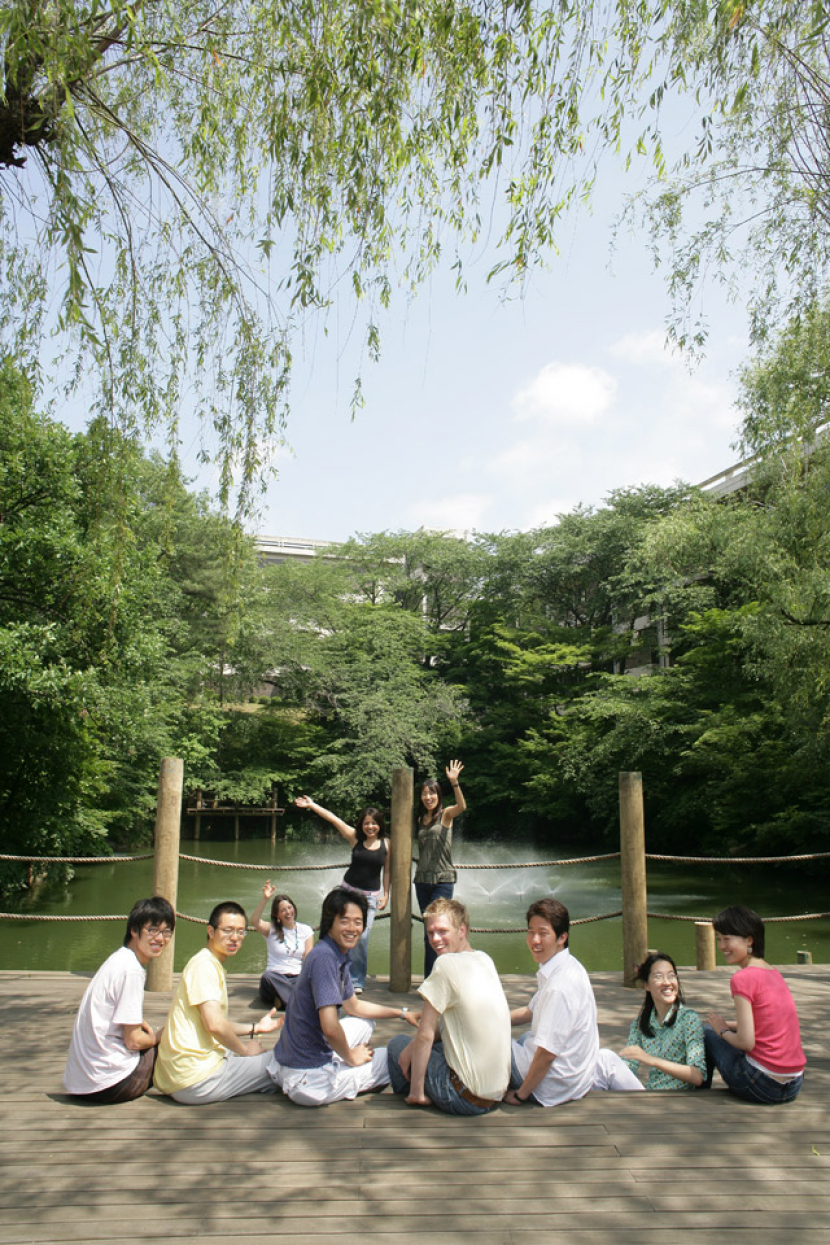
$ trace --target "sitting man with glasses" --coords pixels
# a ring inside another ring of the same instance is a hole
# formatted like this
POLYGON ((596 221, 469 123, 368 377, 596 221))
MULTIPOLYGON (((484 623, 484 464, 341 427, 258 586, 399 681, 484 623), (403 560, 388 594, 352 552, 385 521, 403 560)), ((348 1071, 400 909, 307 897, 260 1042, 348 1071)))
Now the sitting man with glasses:
POLYGON ((105 1104, 131 1101, 143 1095, 152 1083, 154 1065, 162 1030, 155 1031, 143 1018, 143 1003, 147 963, 160 955, 173 933, 175 922, 174 910, 165 898, 155 897, 138 901, 130 913, 123 945, 109 957, 96 973, 85 992, 75 1022, 63 1081, 66 1092, 90 1102, 105 1104))
POLYGON ((154 1078, 156 1089, 182 1103, 196 1105, 219 1101, 250 1092, 274 1092, 275 1086, 267 1070, 270 1054, 255 1040, 257 1035, 275 1032, 283 1022, 267 1013, 258 1022, 238 1023, 229 1020, 225 960, 238 952, 247 933, 247 917, 244 909, 236 902, 223 902, 215 907, 208 920, 206 947, 193 956, 185 967, 163 1031, 154 1078))

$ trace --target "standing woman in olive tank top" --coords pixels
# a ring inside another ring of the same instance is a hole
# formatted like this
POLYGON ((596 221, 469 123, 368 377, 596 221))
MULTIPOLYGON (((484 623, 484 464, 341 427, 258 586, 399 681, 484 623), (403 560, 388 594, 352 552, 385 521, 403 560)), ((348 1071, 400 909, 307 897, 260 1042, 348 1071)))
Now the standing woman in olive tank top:
MULTIPOLYGON (((457 875, 452 860, 452 828, 454 819, 465 811, 466 805, 458 780, 464 765, 458 760, 451 760, 445 771, 453 792, 455 803, 442 808, 442 793, 440 783, 435 779, 428 779, 422 784, 416 825, 419 856, 414 879, 416 894, 422 915, 432 901, 440 897, 452 898, 457 875)), ((424 931, 425 954, 424 963, 424 978, 429 975, 437 957, 424 931)))
POLYGON ((352 849, 352 858, 342 883, 343 887, 364 894, 368 904, 366 924, 359 942, 350 955, 350 972, 355 992, 362 993, 367 975, 369 937, 376 913, 383 910, 387 904, 391 850, 383 815, 376 807, 366 808, 359 816, 356 827, 351 826, 333 813, 317 804, 307 796, 300 796, 293 801, 297 807, 312 811, 335 827, 352 849))

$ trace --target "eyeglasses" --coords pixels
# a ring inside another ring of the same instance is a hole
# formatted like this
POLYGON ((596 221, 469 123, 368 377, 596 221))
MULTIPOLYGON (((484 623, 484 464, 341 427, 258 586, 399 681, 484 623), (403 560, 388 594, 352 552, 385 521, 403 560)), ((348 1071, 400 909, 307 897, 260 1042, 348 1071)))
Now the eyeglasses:
POLYGON ((678 979, 677 975, 674 973, 662 974, 664 973, 653 973, 650 978, 655 984, 672 983, 677 983, 678 979))
POLYGON ((247 930, 242 930, 234 928, 224 928, 218 930, 218 933, 227 940, 234 939, 244 940, 247 935, 247 930))
POLYGON ((161 937, 166 943, 173 937, 173 930, 166 927, 163 928, 152 926, 145 927, 145 932, 152 938, 161 937))

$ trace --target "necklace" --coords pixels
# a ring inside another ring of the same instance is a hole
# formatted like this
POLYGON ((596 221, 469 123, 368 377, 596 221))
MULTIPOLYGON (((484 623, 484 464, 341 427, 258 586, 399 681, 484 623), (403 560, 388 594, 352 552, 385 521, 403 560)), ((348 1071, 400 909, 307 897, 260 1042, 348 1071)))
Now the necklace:
POLYGON ((290 930, 283 926, 283 939, 286 950, 289 954, 297 953, 299 944, 299 932, 296 926, 290 930), (293 947, 289 940, 289 933, 294 935, 293 947))

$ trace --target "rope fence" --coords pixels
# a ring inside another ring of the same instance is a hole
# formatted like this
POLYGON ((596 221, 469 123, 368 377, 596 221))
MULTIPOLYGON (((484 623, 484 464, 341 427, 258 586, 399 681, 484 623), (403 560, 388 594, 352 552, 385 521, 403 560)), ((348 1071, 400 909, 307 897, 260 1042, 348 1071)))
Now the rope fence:
MULTIPOLYGON (((646 860, 678 864, 774 864, 797 863, 830 858, 830 851, 786 856, 748 857, 719 857, 677 856, 646 852, 646 860)), ((181 853, 180 860, 222 868, 271 873, 342 871, 348 867, 349 861, 320 864, 285 865, 232 862, 181 853)), ((527 869, 547 869, 620 859, 621 853, 617 851, 574 858, 510 862, 501 864, 485 863, 456 864, 455 868, 460 871, 527 869)), ((0 861, 20 863, 56 863, 86 865, 131 863, 153 859, 153 852, 133 855, 52 857, 44 856, 0 854, 0 861)), ((123 922, 128 918, 126 914, 59 915, 0 912, 0 919, 14 921, 68 922, 123 922)), ((763 918, 766 923, 799 922, 830 919, 830 911, 763 918)), ((645 914, 650 919, 692 923, 709 922, 711 916, 693 916, 649 911, 645 914)), ((493 935, 525 935, 527 928, 523 927, 471 927, 470 933, 493 935)), ((622 909, 612 912, 571 920, 571 926, 584 925, 623 917, 622 909)), ((177 920, 204 926, 208 925, 207 919, 177 912, 177 920)), ((376 921, 390 920, 390 912, 377 914, 376 921)), ((423 924, 423 917, 412 913, 412 922, 423 924)))
MULTIPOLYGON (((646 860, 678 864, 756 864, 799 863, 830 858, 830 851, 783 856, 732 857, 679 856, 646 852, 646 860)), ((622 854, 618 851, 574 858, 496 863, 459 863, 454 866, 458 871, 471 870, 500 870, 563 867, 619 859, 622 854)), ((226 868, 268 872, 308 872, 347 869, 349 861, 310 865, 282 865, 224 861, 207 857, 180 853, 180 860, 226 868)), ((98 864, 128 863, 152 859, 153 853, 130 855, 60 857, 0 854, 0 861, 23 863, 39 863, 98 864)))

